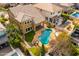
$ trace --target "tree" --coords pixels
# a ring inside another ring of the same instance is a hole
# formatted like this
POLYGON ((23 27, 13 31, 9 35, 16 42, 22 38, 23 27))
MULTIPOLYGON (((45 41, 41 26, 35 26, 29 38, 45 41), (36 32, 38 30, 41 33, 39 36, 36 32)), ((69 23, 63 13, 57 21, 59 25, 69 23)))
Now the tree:
POLYGON ((74 56, 79 56, 79 47, 73 44, 72 45, 72 51, 71 55, 74 56))
POLYGON ((14 47, 17 48, 15 47, 19 47, 21 39, 20 35, 20 31, 19 30, 15 25, 12 24, 7 26, 7 31, 9 39, 9 43, 14 47))
POLYGON ((44 56, 45 54, 45 48, 44 44, 42 44, 41 51, 41 56, 44 56))

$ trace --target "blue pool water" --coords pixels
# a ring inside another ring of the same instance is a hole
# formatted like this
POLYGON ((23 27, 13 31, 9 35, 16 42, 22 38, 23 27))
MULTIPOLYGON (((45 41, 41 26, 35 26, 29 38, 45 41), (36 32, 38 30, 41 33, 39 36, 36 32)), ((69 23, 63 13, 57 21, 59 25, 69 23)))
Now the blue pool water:
POLYGON ((72 14, 72 16, 77 17, 79 17, 79 12, 75 12, 77 13, 72 14))
POLYGON ((45 29, 42 33, 38 38, 40 40, 42 44, 48 44, 49 43, 50 35, 50 33, 53 31, 50 29, 45 29))

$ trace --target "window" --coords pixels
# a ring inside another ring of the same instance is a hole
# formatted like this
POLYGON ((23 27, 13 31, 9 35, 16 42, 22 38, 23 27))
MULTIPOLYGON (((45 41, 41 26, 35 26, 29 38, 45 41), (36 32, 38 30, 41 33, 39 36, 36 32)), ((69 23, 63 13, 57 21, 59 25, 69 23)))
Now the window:
POLYGON ((52 16, 52 13, 51 14, 52 16))
POLYGON ((32 27, 30 27, 30 30, 32 30, 32 27))
POLYGON ((26 25, 26 22, 25 23, 26 25))
POLYGON ((76 43, 72 42, 74 45, 78 45, 76 43))
POLYGON ((26 33, 28 31, 26 28, 26 33))
POLYGON ((21 24, 20 22, 19 24, 21 24))
POLYGON ((29 23, 29 21, 26 22, 29 23))
POLYGON ((29 23, 32 23, 32 20, 30 20, 29 23))
POLYGON ((32 29, 32 27, 28 28, 27 27, 26 32, 28 31, 31 31, 32 29))
POLYGON ((48 17, 45 17, 46 20, 48 20, 48 17))
POLYGON ((42 11, 42 9, 39 10, 42 11))
POLYGON ((30 31, 30 28, 28 28, 28 31, 30 31))
POLYGON ((60 13, 60 11, 57 12, 60 13))
POLYGON ((51 15, 55 13, 54 12, 52 13, 51 14, 51 15))
POLYGON ((52 19, 50 17, 50 22, 52 22, 52 19))

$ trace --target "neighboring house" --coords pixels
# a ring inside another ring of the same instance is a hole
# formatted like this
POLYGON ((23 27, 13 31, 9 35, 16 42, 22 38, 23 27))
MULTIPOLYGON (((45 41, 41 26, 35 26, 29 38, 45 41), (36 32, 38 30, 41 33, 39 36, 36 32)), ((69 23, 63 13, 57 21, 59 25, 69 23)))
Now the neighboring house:
POLYGON ((79 26, 79 11, 77 10, 71 14, 70 17, 72 20, 73 18, 73 23, 76 24, 78 24, 79 26))
POLYGON ((18 5, 18 3, 0 3, 0 7, 9 8, 10 7, 14 7, 18 5))
POLYGON ((40 24, 44 24, 42 23, 46 20, 45 19, 40 12, 40 11, 31 5, 19 5, 15 7, 9 8, 9 12, 10 20, 11 22, 17 24, 15 25, 19 25, 18 26, 22 32, 24 34, 30 32, 30 31, 39 29, 42 25, 40 24))
POLYGON ((29 5, 33 3, 6 3, 10 6, 8 7, 16 7, 18 5, 29 5))
POLYGON ((64 22, 63 22, 59 25, 54 28, 56 28, 62 31, 64 31, 68 33, 69 34, 71 34, 74 28, 73 22, 69 20, 68 20, 64 22))
POLYGON ((58 3, 57 5, 61 7, 65 10, 69 10, 67 9, 74 6, 74 3, 58 3))
POLYGON ((11 7, 14 7, 18 5, 18 3, 9 3, 7 4, 11 7))
POLYGON ((0 22, 0 45, 6 43, 8 40, 8 38, 6 34, 6 29, 0 22))
POLYGON ((60 3, 58 4, 65 8, 66 7, 70 7, 74 5, 73 3, 60 3))
POLYGON ((79 3, 75 3, 74 6, 76 9, 79 9, 79 3))
POLYGON ((78 28, 76 29, 75 29, 71 35, 73 43, 78 45, 79 47, 79 28, 78 28))
POLYGON ((46 20, 50 22, 51 22, 51 18, 52 20, 54 16, 59 16, 61 13, 63 9, 61 7, 54 4, 48 3, 40 3, 32 5, 37 8, 39 10, 40 10, 43 15, 44 17, 45 15, 46 20))
POLYGON ((63 22, 63 17, 59 16, 55 16, 51 19, 50 20, 49 22, 52 24, 52 23, 56 25, 56 26, 60 26, 63 22))
POLYGON ((72 13, 74 11, 73 7, 74 9, 73 5, 74 7, 74 3, 58 3, 57 5, 63 8, 63 12, 68 13, 72 13))
POLYGON ((39 9, 45 17, 49 17, 47 16, 52 17, 56 15, 59 15, 61 13, 62 9, 62 8, 54 4, 48 3, 37 3, 39 4, 34 4, 33 6, 39 9))

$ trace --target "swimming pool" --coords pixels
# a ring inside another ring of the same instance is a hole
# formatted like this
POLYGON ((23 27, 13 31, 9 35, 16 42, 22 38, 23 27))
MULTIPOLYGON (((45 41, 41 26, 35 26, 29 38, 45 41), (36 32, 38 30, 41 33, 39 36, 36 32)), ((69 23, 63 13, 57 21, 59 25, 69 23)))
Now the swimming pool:
POLYGON ((52 31, 51 29, 45 29, 42 33, 38 38, 40 40, 42 44, 48 44, 49 43, 50 35, 52 31))
POLYGON ((79 18, 79 12, 76 12, 72 14, 70 15, 78 18, 79 18))

